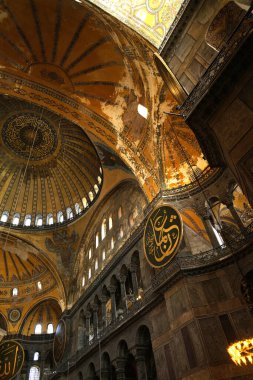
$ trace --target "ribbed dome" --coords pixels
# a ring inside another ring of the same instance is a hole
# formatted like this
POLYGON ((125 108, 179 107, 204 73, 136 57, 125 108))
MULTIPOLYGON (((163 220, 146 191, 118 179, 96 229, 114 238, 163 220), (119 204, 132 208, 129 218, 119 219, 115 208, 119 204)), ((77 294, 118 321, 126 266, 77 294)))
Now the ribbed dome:
POLYGON ((83 214, 99 194, 102 183, 102 172, 100 160, 94 147, 90 140, 80 127, 47 110, 11 97, 3 96, 0 99, 0 186, 1 190, 0 197, 0 214, 1 222, 9 224, 16 229, 23 225, 27 228, 51 226, 56 223, 68 222, 83 214))
POLYGON ((54 300, 49 300, 41 303, 34 307, 27 317, 26 316, 25 322, 21 328, 21 333, 28 336, 35 333, 36 325, 41 324, 41 333, 47 333, 48 325, 51 324, 53 325, 53 330, 54 332, 58 323, 62 312, 60 307, 58 303, 54 300))

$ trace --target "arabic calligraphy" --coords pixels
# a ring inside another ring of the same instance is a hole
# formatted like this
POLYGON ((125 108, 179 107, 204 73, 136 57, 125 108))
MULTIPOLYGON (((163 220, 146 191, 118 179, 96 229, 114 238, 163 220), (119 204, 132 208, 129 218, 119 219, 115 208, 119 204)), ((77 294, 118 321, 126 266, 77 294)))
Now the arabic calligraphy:
POLYGON ((24 359, 24 352, 23 348, 18 342, 14 341, 4 341, 4 342, 0 344, 0 379, 3 380, 8 380, 12 379, 18 374, 21 369, 23 365, 24 359))
POLYGON ((66 340, 66 327, 65 322, 64 320, 60 320, 57 326, 54 338, 53 349, 53 353, 55 362, 58 363, 62 357, 64 353, 66 340))
POLYGON ((180 245, 183 231, 181 218, 179 212, 169 205, 164 205, 155 209, 150 216, 147 221, 144 233, 144 250, 147 260, 152 267, 161 267, 167 264, 175 255, 180 245))

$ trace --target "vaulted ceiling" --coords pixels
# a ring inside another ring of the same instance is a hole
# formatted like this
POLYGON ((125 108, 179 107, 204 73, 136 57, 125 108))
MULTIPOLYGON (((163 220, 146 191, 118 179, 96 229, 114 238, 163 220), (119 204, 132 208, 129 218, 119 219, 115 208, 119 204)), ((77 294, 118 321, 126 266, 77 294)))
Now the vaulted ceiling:
MULTIPOLYGON (((65 210, 69 206, 73 209, 77 201, 80 205, 84 195, 89 202, 89 185, 94 186, 98 176, 103 176, 100 170, 101 160, 104 177, 97 195, 97 200, 84 216, 67 227, 56 225, 53 231, 28 231, 22 228, 15 232, 10 224, 6 231, 29 241, 43 253, 43 262, 38 261, 37 269, 46 267, 57 285, 50 297, 60 300, 62 307, 66 307, 66 296, 71 276, 71 266, 78 251, 83 233, 97 206, 115 186, 125 179, 136 179, 149 202, 163 189, 178 193, 197 184, 192 167, 200 178, 204 174, 208 178, 209 168, 194 135, 181 118, 164 114, 176 110, 177 102, 165 87, 154 63, 153 55, 156 48, 120 21, 87 1, 79 2, 72 0, 4 0, 0 3, 0 73, 1 165, 5 167, 0 178, 0 205, 2 213, 6 208, 20 213, 23 224, 24 216, 30 213, 35 221, 36 211, 41 211, 45 225, 48 213, 53 213, 55 219, 59 210, 65 210), (40 140, 47 137, 41 132, 39 140, 32 127, 39 124, 41 131, 46 129, 51 145, 47 144, 45 157, 40 140), (137 112, 139 103, 147 108, 148 114, 145 118, 137 112), (21 179, 13 189, 9 182, 15 175, 21 179), (21 166, 29 175, 23 180, 21 166), (13 124, 16 131, 13 141, 13 124), (32 150, 26 149, 30 142, 32 150), (12 134, 7 136, 8 127, 12 134), (26 190, 29 184, 30 196, 26 190), (97 155, 92 144, 97 148, 97 155), (64 282, 64 290, 60 276, 64 282), (8 178, 4 174, 9 173, 8 178)), ((162 33, 159 17, 163 17, 168 1, 158 3, 150 0, 145 2, 140 1, 138 10, 148 9, 147 16, 158 20, 156 25, 149 25, 149 33, 155 38, 162 33)), ((20 269, 14 267, 21 260, 10 250, 3 249, 8 262, 1 270, 6 278, 6 268, 12 267, 14 278, 25 280, 20 269)), ((38 300, 37 293, 27 303, 34 307, 34 300, 38 300)), ((180 1, 175 1, 175 15, 180 6, 180 1)), ((32 266, 27 264, 27 269, 33 277, 32 266)), ((6 316, 12 308, 6 303, 6 316)), ((122 14, 128 10, 122 6, 122 14)), ((114 2, 119 5, 127 2, 114 2)))

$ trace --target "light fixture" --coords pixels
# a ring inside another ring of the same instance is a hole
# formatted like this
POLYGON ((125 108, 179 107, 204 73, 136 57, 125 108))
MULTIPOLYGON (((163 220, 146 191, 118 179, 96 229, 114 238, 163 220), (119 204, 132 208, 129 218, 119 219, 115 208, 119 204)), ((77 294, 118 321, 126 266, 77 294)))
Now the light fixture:
POLYGON ((253 338, 250 339, 246 339, 241 341, 239 341, 229 346, 227 350, 231 358, 237 366, 242 364, 247 365, 248 363, 253 364, 253 338))

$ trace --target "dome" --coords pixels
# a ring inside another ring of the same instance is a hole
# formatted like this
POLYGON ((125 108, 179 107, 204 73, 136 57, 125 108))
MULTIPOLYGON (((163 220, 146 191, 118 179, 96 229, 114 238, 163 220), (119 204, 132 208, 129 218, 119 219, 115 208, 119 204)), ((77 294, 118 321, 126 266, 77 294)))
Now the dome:
POLYGON ((102 171, 100 159, 91 141, 82 129, 75 124, 45 109, 23 101, 7 96, 1 96, 0 101, 0 144, 1 148, 0 159, 1 170, 0 179, 0 187, 5 190, 0 193, 0 219, 2 224, 15 228, 25 227, 26 229, 35 228, 51 228, 57 224, 68 223, 84 214, 87 209, 96 199, 100 192, 102 184, 102 171))
POLYGON ((52 324, 52 332, 54 332, 59 321, 62 312, 60 307, 56 300, 51 299, 51 300, 44 301, 38 304, 28 313, 22 326, 21 327, 21 334, 28 336, 35 333, 43 334, 48 333, 48 326, 52 324), (38 327, 41 326, 37 332, 35 327, 38 327))

